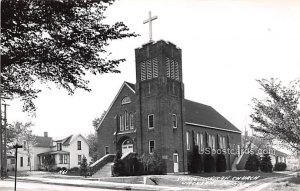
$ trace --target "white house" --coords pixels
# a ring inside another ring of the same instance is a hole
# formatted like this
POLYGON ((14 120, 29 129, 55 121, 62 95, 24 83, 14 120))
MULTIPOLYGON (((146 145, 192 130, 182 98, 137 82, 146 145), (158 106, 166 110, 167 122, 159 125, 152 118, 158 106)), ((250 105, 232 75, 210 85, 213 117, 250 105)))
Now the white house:
POLYGON ((51 146, 47 152, 45 152, 37 154, 37 155, 39 159, 39 168, 42 169, 48 168, 53 169, 55 169, 59 167, 62 168, 64 167, 68 169, 75 167, 79 167, 83 157, 86 157, 88 164, 91 160, 91 157, 89 155, 89 146, 85 138, 80 134, 76 135, 72 135, 62 139, 56 140, 53 141, 53 145, 51 146), (47 158, 51 160, 51 165, 46 165, 47 163, 46 162, 47 158))
MULTIPOLYGON (((18 149, 18 154, 17 167, 18 171, 27 171, 31 169, 32 170, 38 170, 39 168, 39 163, 38 154, 41 153, 46 152, 50 150, 50 146, 52 146, 52 138, 48 137, 48 133, 44 131, 44 136, 34 136, 34 140, 31 146, 30 147, 30 151, 28 152, 27 142, 24 140, 22 138, 18 144, 20 144, 24 147, 18 149)), ((8 162, 8 170, 13 170, 15 167, 15 156, 14 149, 12 149, 11 156, 7 158, 8 162)))

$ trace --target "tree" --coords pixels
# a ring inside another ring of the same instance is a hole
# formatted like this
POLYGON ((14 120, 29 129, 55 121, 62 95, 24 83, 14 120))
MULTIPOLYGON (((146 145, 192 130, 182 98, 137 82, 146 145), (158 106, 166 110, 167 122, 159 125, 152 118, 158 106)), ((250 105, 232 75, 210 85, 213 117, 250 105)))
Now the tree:
POLYGON ((98 157, 97 144, 97 134, 95 133, 90 133, 86 138, 87 141, 89 146, 89 153, 93 160, 93 162, 97 161, 98 157))
POLYGON ((28 122, 24 124, 21 122, 16 121, 11 125, 9 125, 7 136, 8 138, 7 137, 8 143, 7 141, 7 146, 11 147, 15 144, 18 143, 23 145, 23 148, 26 152, 27 156, 29 159, 29 163, 30 171, 32 170, 31 167, 31 161, 32 157, 33 147, 36 143, 35 138, 36 138, 32 133, 31 127, 34 125, 30 122, 28 122))
POLYGON ((92 122, 93 126, 95 131, 97 131, 97 129, 100 124, 104 118, 105 114, 106 116, 106 111, 103 111, 102 115, 99 117, 94 118, 94 120, 92 122))
POLYGON ((125 164, 124 163, 121 159, 121 153, 119 152, 118 151, 114 159, 113 169, 112 172, 113 176, 122 176, 126 174, 125 168, 125 164))
POLYGON ((281 82, 276 79, 271 79, 269 80, 264 79, 260 80, 257 80, 263 90, 267 96, 265 99, 253 98, 253 108, 254 112, 250 116, 253 122, 251 126, 254 130, 263 134, 263 136, 267 136, 274 139, 275 138, 281 140, 286 143, 294 149, 300 152, 300 119, 299 100, 300 96, 299 85, 299 80, 290 82, 288 86, 284 86, 281 82))
POLYGON ((221 154, 217 154, 216 157, 216 171, 219 172, 225 172, 227 168, 226 162, 226 158, 224 154, 222 152, 221 154))
POLYGON ((84 156, 80 164, 80 175, 86 177, 88 172, 88 168, 87 161, 86 157, 84 156))
POLYGON ((249 155, 245 165, 245 169, 251 171, 258 171, 260 163, 260 162, 257 155, 255 154, 251 155, 249 155))
POLYGON ((262 158, 261 157, 260 166, 260 170, 263 172, 272 172, 273 166, 271 162, 271 158, 270 158, 269 154, 264 154, 262 158))
POLYGON ((116 73, 120 71, 116 68, 125 59, 111 59, 106 49, 110 42, 114 40, 137 36, 135 33, 129 32, 129 28, 122 22, 117 22, 111 25, 105 23, 105 18, 104 13, 107 7, 112 4, 115 0, 78 0, 74 1, 62 0, 44 0, 40 1, 32 0, 1 0, 1 56, 2 77, 1 82, 2 94, 9 97, 20 97, 24 103, 23 110, 28 111, 35 111, 35 106, 33 101, 41 90, 33 86, 35 81, 40 81, 41 83, 52 82, 65 89, 72 95, 76 89, 83 89, 89 92, 88 81, 83 78, 88 71, 90 74, 116 73))
POLYGON ((193 150, 191 162, 191 167, 190 169, 192 173, 198 173, 202 171, 202 168, 203 164, 201 155, 200 155, 198 150, 199 150, 197 145, 194 145, 193 148, 193 150))

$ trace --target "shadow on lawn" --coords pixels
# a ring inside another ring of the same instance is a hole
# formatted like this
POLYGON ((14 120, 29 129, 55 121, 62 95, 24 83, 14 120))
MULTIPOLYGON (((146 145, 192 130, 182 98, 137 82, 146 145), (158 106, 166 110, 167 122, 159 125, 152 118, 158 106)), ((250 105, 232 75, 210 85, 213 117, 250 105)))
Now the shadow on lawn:
POLYGON ((300 185, 300 177, 294 177, 288 180, 290 181, 287 182, 296 184, 300 185))

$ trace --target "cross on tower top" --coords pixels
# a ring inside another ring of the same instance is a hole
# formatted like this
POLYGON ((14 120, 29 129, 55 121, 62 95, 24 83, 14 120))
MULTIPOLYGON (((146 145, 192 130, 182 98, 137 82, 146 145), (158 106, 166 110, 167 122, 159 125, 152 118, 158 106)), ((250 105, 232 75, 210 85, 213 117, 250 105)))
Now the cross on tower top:
POLYGON ((149 42, 150 42, 154 41, 152 39, 152 21, 158 18, 159 17, 155 16, 151 17, 151 11, 149 11, 149 18, 142 23, 144 24, 149 23, 149 42))

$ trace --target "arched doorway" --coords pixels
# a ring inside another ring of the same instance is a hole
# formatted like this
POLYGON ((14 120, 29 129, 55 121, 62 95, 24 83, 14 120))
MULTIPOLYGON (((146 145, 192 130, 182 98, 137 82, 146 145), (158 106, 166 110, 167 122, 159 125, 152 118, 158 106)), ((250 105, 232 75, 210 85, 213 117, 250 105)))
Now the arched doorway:
POLYGON ((124 140, 121 146, 122 150, 122 155, 127 154, 125 153, 133 152, 133 143, 131 139, 128 139, 124 140))

